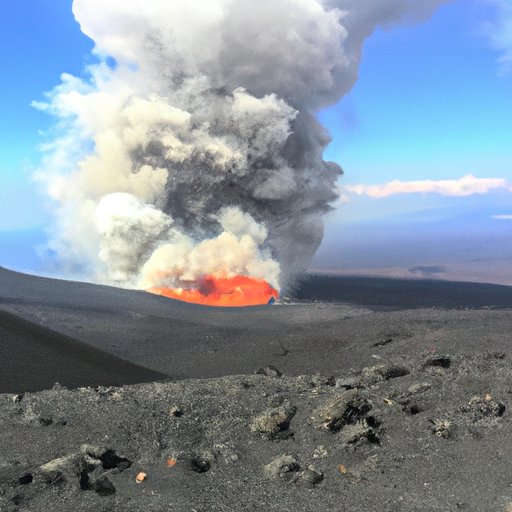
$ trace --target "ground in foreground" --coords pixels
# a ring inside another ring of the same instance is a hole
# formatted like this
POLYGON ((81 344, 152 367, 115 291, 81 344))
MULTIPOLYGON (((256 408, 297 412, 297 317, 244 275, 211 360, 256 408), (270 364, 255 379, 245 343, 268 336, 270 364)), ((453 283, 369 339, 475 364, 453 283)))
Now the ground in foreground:
MULTIPOLYGON (((358 511, 505 511, 512 507, 512 478, 509 463, 512 457, 512 422, 510 411, 512 360, 502 352, 451 355, 431 349, 415 356, 370 358, 368 366, 332 376, 281 376, 276 369, 263 368, 258 375, 234 376, 210 379, 69 390, 59 387, 36 393, 0 395, 0 508, 4 511, 193 511, 291 510, 358 511)), ((375 351, 385 351, 387 339, 375 351)))

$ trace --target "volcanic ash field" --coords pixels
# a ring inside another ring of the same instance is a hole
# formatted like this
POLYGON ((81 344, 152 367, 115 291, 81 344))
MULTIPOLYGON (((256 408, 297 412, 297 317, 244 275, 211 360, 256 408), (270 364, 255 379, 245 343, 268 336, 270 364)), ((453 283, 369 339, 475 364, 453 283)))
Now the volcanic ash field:
POLYGON ((336 376, 281 376, 276 368, 262 368, 259 374, 177 382, 160 382, 130 386, 66 389, 59 387, 36 393, 1 395, 0 511, 178 510, 203 511, 265 510, 394 511, 476 511, 509 510, 512 505, 512 477, 508 470, 512 452, 511 421, 509 411, 512 372, 509 357, 500 352, 452 356, 428 351, 415 358, 403 357, 397 362, 369 360, 369 366, 336 376))

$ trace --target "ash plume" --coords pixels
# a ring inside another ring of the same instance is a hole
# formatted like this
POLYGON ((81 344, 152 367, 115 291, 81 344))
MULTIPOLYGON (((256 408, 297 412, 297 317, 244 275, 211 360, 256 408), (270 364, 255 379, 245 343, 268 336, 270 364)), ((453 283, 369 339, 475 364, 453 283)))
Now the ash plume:
POLYGON ((444 0, 112 0, 73 0, 73 12, 84 33, 94 40, 98 63, 90 67, 88 80, 63 74, 61 83, 48 96, 48 103, 37 105, 58 117, 57 136, 48 146, 41 174, 56 205, 56 223, 51 245, 69 269, 79 270, 93 280, 127 286, 179 286, 216 272, 240 274, 267 280, 273 287, 284 287, 307 267, 323 236, 322 218, 337 197, 336 182, 342 171, 336 163, 323 161, 322 152, 331 139, 314 115, 317 111, 338 101, 355 83, 364 39, 380 26, 419 20, 429 15, 444 0))

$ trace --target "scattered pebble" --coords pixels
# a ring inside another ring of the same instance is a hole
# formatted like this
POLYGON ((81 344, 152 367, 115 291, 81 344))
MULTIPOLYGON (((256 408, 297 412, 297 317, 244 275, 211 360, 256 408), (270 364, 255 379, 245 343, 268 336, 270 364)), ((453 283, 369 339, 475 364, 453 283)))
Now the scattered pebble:
POLYGON ((431 420, 432 426, 432 432, 437 436, 446 439, 450 438, 452 434, 454 426, 453 423, 448 420, 444 419, 437 419, 431 420))
POLYGON ((11 399, 13 403, 18 404, 22 401, 24 397, 24 393, 20 394, 16 394, 12 395, 11 399))
POLYGON ((338 472, 345 475, 349 472, 348 471, 347 467, 343 464, 339 464, 338 467, 338 472))
POLYGON ((393 338, 386 338, 384 339, 376 342, 371 346, 375 347, 379 347, 387 345, 393 342, 394 341, 393 338))
POLYGON ((313 458, 317 459, 324 458, 328 456, 328 452, 327 448, 323 445, 320 445, 316 447, 313 453, 313 458))
POLYGON ((141 483, 145 481, 148 477, 147 473, 140 471, 142 472, 137 473, 136 477, 135 478, 136 482, 140 484, 141 483))
POLYGON ((170 410, 170 414, 175 417, 180 417, 183 415, 183 411, 177 406, 173 406, 170 410))

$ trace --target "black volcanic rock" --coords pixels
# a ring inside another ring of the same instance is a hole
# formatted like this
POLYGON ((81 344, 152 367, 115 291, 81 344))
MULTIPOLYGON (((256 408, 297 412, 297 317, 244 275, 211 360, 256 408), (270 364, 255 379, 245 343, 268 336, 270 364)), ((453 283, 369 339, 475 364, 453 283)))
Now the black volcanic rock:
POLYGON ((330 399, 315 411, 315 415, 318 421, 319 427, 336 433, 346 426, 354 424, 365 417, 371 411, 372 407, 371 403, 357 390, 349 390, 330 399))
POLYGON ((0 395, 0 506, 2 511, 59 512, 97 510, 128 510, 136 512, 151 510, 273 510, 316 510, 364 512, 443 512, 460 510, 461 504, 471 511, 505 510, 510 502, 508 462, 512 456, 512 421, 507 406, 512 370, 510 358, 490 358, 483 354, 453 354, 450 372, 435 375, 430 386, 424 382, 423 355, 403 355, 406 367, 417 369, 397 379, 383 380, 378 387, 363 387, 346 391, 327 383, 311 386, 311 376, 272 378, 252 375, 123 386, 102 397, 92 387, 70 390, 60 387, 35 393, 27 393, 19 403, 12 394, 0 395), (294 436, 271 440, 251 432, 250 424, 267 411, 291 416, 291 404, 297 408, 292 420, 294 436), (67 426, 27 424, 23 417, 44 409, 53 417, 66 416, 67 426), (399 403, 412 389, 425 408, 416 415, 407 414, 399 403), (177 419, 170 411, 176 402, 187 412, 177 419), (141 483, 135 483, 138 472, 148 475, 141 483), (331 428, 319 428, 319 422, 331 428))

